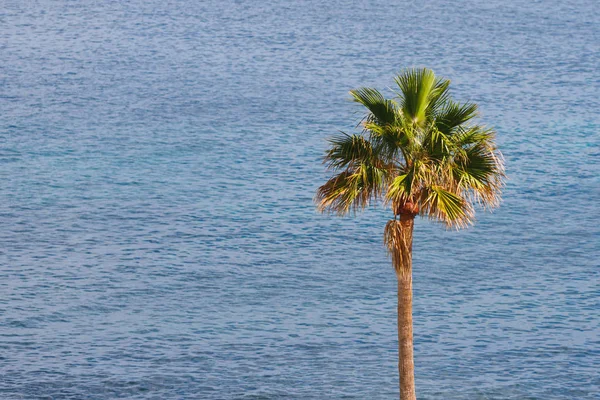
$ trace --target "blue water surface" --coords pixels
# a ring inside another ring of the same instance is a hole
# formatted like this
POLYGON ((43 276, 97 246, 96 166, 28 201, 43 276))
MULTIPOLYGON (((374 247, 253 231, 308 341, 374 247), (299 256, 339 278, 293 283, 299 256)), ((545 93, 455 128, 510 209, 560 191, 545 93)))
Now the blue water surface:
POLYGON ((509 177, 501 208, 492 214, 480 213, 475 227, 458 233, 424 220, 417 222, 414 243, 414 311, 416 382, 419 399, 600 399, 600 377, 600 14, 596 0, 319 1, 141 0, 123 1, 5 0, 0 8, 0 399, 397 399, 396 282, 382 243, 382 229, 392 213, 378 206, 350 219, 317 214, 311 198, 327 175, 321 163, 327 136, 352 130, 363 114, 349 99, 348 90, 363 85, 387 90, 395 73, 408 66, 426 66, 451 79, 456 98, 480 103, 484 123, 496 126, 509 177))

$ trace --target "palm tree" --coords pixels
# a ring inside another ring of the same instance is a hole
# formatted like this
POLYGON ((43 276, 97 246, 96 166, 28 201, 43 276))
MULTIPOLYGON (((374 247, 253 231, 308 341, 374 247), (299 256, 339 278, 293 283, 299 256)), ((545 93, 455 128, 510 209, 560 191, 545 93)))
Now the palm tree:
POLYGON ((412 240, 415 215, 426 216, 449 227, 461 228, 473 224, 475 203, 489 209, 498 206, 505 176, 502 158, 494 142, 495 130, 475 123, 478 113, 476 104, 455 102, 449 94, 449 80, 438 78, 430 69, 407 69, 394 78, 399 90, 395 98, 387 99, 376 89, 362 88, 350 91, 354 100, 367 108, 367 114, 361 124, 363 129, 361 134, 342 134, 332 138, 324 159, 327 167, 336 174, 318 189, 315 200, 320 211, 328 211, 343 215, 351 211, 355 212, 379 201, 390 206, 394 216, 384 228, 384 242, 391 256, 398 283, 398 328, 400 400, 416 400, 414 380, 412 306, 412 240))

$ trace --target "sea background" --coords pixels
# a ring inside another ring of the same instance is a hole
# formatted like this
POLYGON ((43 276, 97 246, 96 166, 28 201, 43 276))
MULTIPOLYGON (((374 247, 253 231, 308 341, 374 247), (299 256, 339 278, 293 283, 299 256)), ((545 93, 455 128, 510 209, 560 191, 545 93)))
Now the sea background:
POLYGON ((509 175, 502 206, 493 213, 479 213, 476 226, 459 233, 422 219, 417 221, 414 242, 414 320, 417 393, 420 399, 600 399, 600 13, 596 0, 381 1, 232 1, 228 0, 1 1, 0 14, 0 399, 391 399, 397 397, 396 282, 382 243, 382 230, 391 213, 379 206, 349 219, 317 214, 312 200, 315 190, 328 176, 321 162, 327 136, 354 129, 363 111, 349 100, 349 89, 373 85, 392 96, 393 76, 404 67, 426 66, 451 79, 454 96, 479 103, 483 122, 496 128, 509 175))

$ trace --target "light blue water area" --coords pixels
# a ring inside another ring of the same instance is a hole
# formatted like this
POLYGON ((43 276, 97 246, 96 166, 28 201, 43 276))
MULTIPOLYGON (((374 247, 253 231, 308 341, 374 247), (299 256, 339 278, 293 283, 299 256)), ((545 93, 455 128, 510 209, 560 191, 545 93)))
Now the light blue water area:
POLYGON ((389 399, 397 397, 396 280, 382 244, 382 230, 391 212, 376 207, 352 219, 316 214, 311 197, 327 176, 320 162, 329 135, 351 130, 363 114, 349 99, 348 90, 359 86, 390 87, 393 74, 408 66, 427 66, 452 79, 455 97, 480 103, 484 122, 497 128, 509 176, 502 207, 492 214, 480 213, 476 227, 456 233, 425 221, 417 221, 414 243, 414 305, 416 380, 419 399, 600 399, 600 116, 600 16, 596 0, 558 1, 299 1, 159 0, 130 1, 5 1, 0 12, 0 399, 389 399))

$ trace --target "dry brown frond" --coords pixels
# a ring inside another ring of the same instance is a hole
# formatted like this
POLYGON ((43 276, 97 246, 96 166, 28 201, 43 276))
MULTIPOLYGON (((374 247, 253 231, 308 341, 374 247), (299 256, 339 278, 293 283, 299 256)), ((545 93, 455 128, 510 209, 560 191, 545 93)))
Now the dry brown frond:
POLYGON ((412 263, 412 237, 413 231, 414 219, 413 217, 402 220, 391 220, 386 224, 384 232, 384 242, 392 258, 392 262, 397 275, 400 276, 411 273, 412 263))

